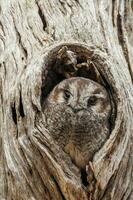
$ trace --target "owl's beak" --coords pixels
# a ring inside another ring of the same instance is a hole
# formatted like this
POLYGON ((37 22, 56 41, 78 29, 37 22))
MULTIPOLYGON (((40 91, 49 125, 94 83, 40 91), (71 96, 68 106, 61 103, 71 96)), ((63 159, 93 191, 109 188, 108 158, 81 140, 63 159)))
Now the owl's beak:
POLYGON ((74 113, 78 113, 80 111, 84 110, 86 108, 84 108, 79 105, 77 106, 73 106, 69 105, 70 109, 71 108, 74 113))

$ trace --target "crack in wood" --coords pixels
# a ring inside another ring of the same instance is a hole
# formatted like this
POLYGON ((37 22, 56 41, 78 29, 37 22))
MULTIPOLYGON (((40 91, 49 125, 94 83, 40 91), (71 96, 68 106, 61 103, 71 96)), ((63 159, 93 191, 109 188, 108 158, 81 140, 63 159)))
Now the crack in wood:
POLYGON ((14 103, 11 107, 12 114, 12 118, 15 124, 17 125, 17 115, 15 105, 15 101, 14 103))
POLYGON ((130 74, 132 82, 133 84, 133 75, 130 62, 129 58, 129 54, 127 45, 125 40, 123 28, 122 17, 118 12, 117 19, 117 23, 118 37, 119 43, 122 48, 123 53, 125 57, 125 59, 127 62, 128 67, 130 74))
POLYGON ((23 51, 26 58, 27 58, 28 54, 27 50, 24 46, 22 42, 21 35, 18 30, 16 26, 16 24, 14 20, 14 17, 13 20, 14 26, 16 33, 16 34, 18 38, 18 42, 21 46, 21 48, 23 51))
POLYGON ((87 175, 86 171, 85 170, 81 170, 81 177, 82 183, 85 187, 88 186, 87 175))
POLYGON ((115 22, 114 13, 115 4, 115 0, 112 0, 112 22, 113 26, 115 26, 115 22))
POLYGON ((65 196, 64 198, 63 192, 62 192, 60 187, 59 186, 59 185, 54 176, 51 176, 51 177, 55 183, 57 187, 62 198, 62 200, 66 200, 65 196))
MULTIPOLYGON (((123 42, 123 37, 122 24, 122 19, 120 14, 118 12, 117 19, 117 26, 118 30, 117 28, 118 32, 118 36, 119 44, 122 46, 123 42)), ((122 48, 123 48, 124 47, 122 47, 122 48)))
POLYGON ((22 95, 20 90, 20 95, 19 108, 19 112, 21 117, 24 118, 25 116, 24 109, 23 108, 22 95))
POLYGON ((46 31, 47 25, 46 19, 41 7, 40 6, 38 2, 36 2, 38 7, 38 13, 42 22, 43 26, 43 30, 46 31))

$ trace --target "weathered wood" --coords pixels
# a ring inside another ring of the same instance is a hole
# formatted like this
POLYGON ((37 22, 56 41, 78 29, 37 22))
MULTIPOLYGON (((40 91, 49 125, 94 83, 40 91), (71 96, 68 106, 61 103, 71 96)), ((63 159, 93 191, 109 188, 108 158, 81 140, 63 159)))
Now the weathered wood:
POLYGON ((7 1, 1 0, 0 5, 0 108, 0 199, 17 200, 44 200, 58 199, 76 200, 80 199, 111 200, 133 200, 133 140, 132 136, 133 130, 133 24, 133 1, 121 0, 108 1, 106 0, 89 1, 85 0, 20 0, 7 1), (41 103, 42 85, 45 81, 47 71, 47 67, 56 56, 56 54, 63 45, 78 53, 82 53, 92 58, 98 70, 108 84, 113 99, 115 103, 116 119, 110 137, 94 158, 90 164, 93 175, 92 183, 87 188, 83 185, 80 172, 70 159, 54 142, 40 120, 43 120, 43 115, 41 111, 41 103))

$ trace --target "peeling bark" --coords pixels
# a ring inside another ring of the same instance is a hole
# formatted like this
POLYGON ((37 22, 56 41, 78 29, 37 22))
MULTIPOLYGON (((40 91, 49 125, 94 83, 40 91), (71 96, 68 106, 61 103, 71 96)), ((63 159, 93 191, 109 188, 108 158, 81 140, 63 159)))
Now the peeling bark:
POLYGON ((79 200, 133 200, 133 139, 132 135, 133 131, 133 24, 133 1, 115 0, 110 1, 104 0, 91 1, 83 0, 44 0, 29 0, 17 1, 19 0, 7 1, 1 0, 0 5, 0 113, 0 200, 26 200, 30 199, 39 200, 56 199, 79 200), (42 92, 47 81, 49 66, 52 66, 59 51, 64 46, 79 55, 83 55, 91 60, 109 89, 111 95, 114 102, 114 109, 112 118, 113 124, 111 135, 104 145, 95 155, 92 162, 90 162, 91 180, 87 186, 86 174, 80 172, 78 168, 74 165, 69 157, 55 144, 47 131, 43 126, 42 106, 41 103, 42 92))

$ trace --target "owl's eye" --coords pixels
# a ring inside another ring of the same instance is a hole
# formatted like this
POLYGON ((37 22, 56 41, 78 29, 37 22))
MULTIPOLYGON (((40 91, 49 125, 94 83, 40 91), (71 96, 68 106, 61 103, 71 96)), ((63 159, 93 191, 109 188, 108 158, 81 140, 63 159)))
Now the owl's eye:
POLYGON ((93 96, 89 98, 87 104, 88 107, 96 104, 97 102, 97 97, 95 96, 93 96))
POLYGON ((64 90, 64 96, 65 100, 68 100, 70 98, 71 94, 68 90, 64 90))

